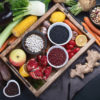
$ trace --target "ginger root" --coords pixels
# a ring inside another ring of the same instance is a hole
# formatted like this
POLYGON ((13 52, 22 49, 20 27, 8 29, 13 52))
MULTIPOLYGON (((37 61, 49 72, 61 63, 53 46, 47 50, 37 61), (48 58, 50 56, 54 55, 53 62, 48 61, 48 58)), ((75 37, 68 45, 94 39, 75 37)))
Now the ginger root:
POLYGON ((70 76, 72 78, 76 77, 74 76, 78 76, 83 79, 84 79, 84 74, 86 74, 93 71, 93 68, 99 66, 100 64, 98 61, 99 59, 100 61, 100 53, 96 51, 92 50, 88 50, 87 52, 88 56, 86 57, 87 63, 86 62, 83 66, 82 64, 78 64, 76 65, 76 69, 71 69, 70 76))

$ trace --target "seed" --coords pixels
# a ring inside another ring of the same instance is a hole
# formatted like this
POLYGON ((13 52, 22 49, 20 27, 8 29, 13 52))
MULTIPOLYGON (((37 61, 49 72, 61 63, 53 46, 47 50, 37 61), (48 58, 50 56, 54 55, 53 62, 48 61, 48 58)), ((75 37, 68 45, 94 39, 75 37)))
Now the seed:
POLYGON ((33 34, 31 35, 26 38, 25 45, 28 49, 29 51, 34 52, 36 53, 41 51, 43 49, 44 45, 44 41, 40 36, 33 34))

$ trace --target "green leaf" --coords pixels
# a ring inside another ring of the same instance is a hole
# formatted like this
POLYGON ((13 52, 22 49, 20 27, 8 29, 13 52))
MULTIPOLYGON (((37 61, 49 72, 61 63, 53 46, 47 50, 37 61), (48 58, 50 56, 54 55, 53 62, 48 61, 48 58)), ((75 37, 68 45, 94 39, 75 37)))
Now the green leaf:
POLYGON ((2 3, 0 3, 0 11, 1 13, 4 9, 4 4, 2 3))
POLYGON ((27 7, 29 3, 29 0, 9 0, 9 2, 11 6, 11 8, 12 10, 16 8, 20 8, 27 7))
POLYGON ((46 10, 47 11, 48 10, 48 6, 51 1, 52 0, 41 0, 44 4, 45 2, 46 10))

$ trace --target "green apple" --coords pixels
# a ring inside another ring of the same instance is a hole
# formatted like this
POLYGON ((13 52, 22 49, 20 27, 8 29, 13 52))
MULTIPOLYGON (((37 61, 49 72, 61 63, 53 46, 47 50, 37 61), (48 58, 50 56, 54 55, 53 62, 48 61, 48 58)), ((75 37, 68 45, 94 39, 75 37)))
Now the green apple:
POLYGON ((26 56, 25 52, 21 49, 16 49, 12 50, 9 56, 9 60, 11 64, 17 67, 19 67, 23 65, 26 61, 26 56))

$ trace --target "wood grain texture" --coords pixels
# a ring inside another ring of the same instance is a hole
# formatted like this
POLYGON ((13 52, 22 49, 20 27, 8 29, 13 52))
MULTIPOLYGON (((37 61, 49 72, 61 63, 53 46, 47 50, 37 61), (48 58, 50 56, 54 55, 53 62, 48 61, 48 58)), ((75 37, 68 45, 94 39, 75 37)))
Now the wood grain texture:
POLYGON ((81 26, 82 25, 79 25, 77 21, 68 13, 67 14, 65 13, 65 9, 59 4, 58 3, 55 5, 42 17, 34 24, 25 32, 25 34, 23 35, 14 42, 4 51, 3 52, 0 56, 1 58, 8 66, 15 74, 25 85, 33 94, 37 97, 41 94, 55 81, 63 72, 67 70, 68 66, 69 68, 71 64, 86 51, 95 41, 95 39, 89 34, 84 32, 81 26), (7 54, 18 45, 19 45, 24 36, 24 35, 33 30, 36 28, 46 19, 55 11, 57 10, 61 10, 60 11, 64 12, 69 20, 72 20, 70 21, 74 23, 73 24, 77 26, 89 39, 88 43, 83 47, 82 47, 78 53, 73 56, 74 57, 70 60, 68 62, 64 67, 59 69, 49 77, 45 83, 40 89, 36 90, 26 79, 21 76, 16 68, 10 64, 8 58, 7 59, 7 54))

